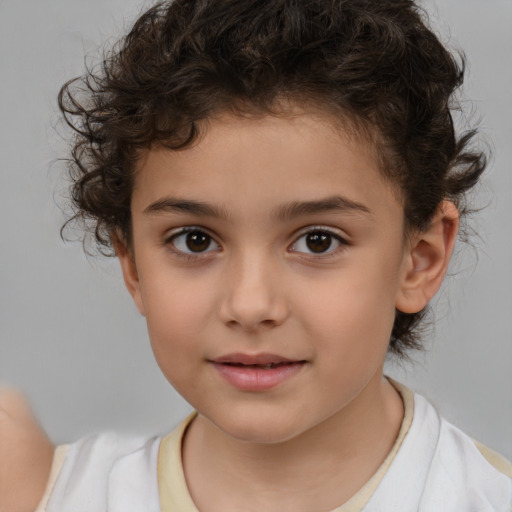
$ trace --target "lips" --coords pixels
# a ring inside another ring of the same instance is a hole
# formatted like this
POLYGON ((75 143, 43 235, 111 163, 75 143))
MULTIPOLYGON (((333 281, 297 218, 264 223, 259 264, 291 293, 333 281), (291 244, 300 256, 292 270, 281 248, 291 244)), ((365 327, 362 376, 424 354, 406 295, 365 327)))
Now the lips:
POLYGON ((247 366, 259 366, 280 365, 298 362, 278 355, 264 353, 251 355, 252 354, 236 353, 234 354, 230 354, 214 359, 213 362, 223 364, 247 366))
POLYGON ((300 371, 307 361, 301 360, 293 360, 278 355, 265 353, 252 355, 250 354, 236 353, 223 356, 210 361, 222 377, 232 385, 237 388, 244 391, 264 391, 275 387, 287 380, 300 371))
POLYGON ((275 362, 264 364, 249 364, 249 365, 241 363, 229 363, 225 362, 227 363, 221 363, 226 365, 240 367, 245 368, 251 368, 270 369, 290 364, 294 364, 292 363, 281 362, 279 363, 273 363, 275 362))

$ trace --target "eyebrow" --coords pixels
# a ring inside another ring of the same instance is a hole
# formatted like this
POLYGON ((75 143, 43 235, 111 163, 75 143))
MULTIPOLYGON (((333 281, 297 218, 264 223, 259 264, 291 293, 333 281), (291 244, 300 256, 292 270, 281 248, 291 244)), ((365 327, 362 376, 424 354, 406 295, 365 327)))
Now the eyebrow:
POLYGON ((295 217, 321 213, 335 212, 344 213, 361 213, 370 216, 372 215, 371 210, 361 203, 339 196, 334 196, 319 200, 299 202, 301 201, 294 202, 281 206, 274 212, 274 216, 281 221, 288 220, 295 217))
MULTIPOLYGON (((371 216, 372 214, 371 210, 363 204, 340 196, 334 196, 323 199, 308 201, 296 201, 280 206, 272 212, 272 216, 278 220, 283 221, 302 216, 314 214, 331 212, 350 213, 360 213, 371 216)), ((152 203, 144 209, 144 214, 185 213, 201 217, 212 217, 227 220, 229 217, 227 210, 205 202, 168 197, 166 197, 152 203)))
POLYGON ((204 202, 167 197, 154 202, 144 209, 144 214, 180 213, 186 213, 203 217, 211 217, 223 219, 227 219, 229 216, 225 209, 204 202))

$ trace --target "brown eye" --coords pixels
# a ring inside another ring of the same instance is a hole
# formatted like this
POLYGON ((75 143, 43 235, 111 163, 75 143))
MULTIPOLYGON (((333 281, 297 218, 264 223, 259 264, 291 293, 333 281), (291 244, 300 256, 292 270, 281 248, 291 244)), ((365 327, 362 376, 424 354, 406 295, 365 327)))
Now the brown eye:
POLYGON ((345 240, 335 233, 325 230, 311 230, 298 238, 291 248, 293 251, 308 254, 319 254, 319 255, 333 252, 342 245, 346 244, 345 240))
POLYGON ((189 255, 195 253, 195 254, 208 252, 219 249, 219 246, 209 234, 199 229, 185 229, 171 237, 170 242, 178 251, 189 255))
POLYGON ((317 253, 321 253, 327 251, 331 247, 332 243, 332 235, 325 233, 311 233, 307 235, 305 241, 308 248, 313 252, 317 253))
POLYGON ((211 237, 205 233, 200 231, 193 231, 186 234, 186 244, 189 249, 193 252, 202 252, 206 250, 209 246, 211 242, 211 237))

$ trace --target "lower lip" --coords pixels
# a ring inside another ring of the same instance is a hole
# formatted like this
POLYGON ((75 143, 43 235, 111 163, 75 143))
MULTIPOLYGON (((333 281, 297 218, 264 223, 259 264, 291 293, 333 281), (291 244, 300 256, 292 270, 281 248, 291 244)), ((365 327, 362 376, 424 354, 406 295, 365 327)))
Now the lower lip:
POLYGON ((214 362, 213 365, 224 379, 237 388, 244 391, 264 391, 275 387, 287 380, 299 372, 305 364, 304 362, 296 362, 274 367, 275 368, 263 369, 262 367, 238 366, 219 363, 214 362))

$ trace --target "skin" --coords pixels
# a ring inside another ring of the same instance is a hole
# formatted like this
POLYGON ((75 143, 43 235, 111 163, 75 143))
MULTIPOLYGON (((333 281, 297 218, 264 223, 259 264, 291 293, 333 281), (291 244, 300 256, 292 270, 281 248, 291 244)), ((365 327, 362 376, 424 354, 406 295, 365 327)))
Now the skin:
POLYGON ((302 113, 290 116, 239 119, 226 115, 210 121, 197 145, 177 152, 154 146, 139 161, 132 198, 133 242, 129 248, 119 238, 115 244, 128 290, 147 321, 152 346, 157 362, 167 379, 199 413, 186 434, 183 449, 184 471, 191 495, 200 511, 327 511, 347 501, 373 474, 394 444, 403 416, 402 399, 381 374, 396 310, 419 312, 438 290, 446 271, 458 228, 458 212, 451 202, 442 202, 429 230, 404 237, 403 207, 393 186, 381 176, 372 146, 348 135, 321 114, 302 113), (240 390, 222 378, 212 360, 231 353, 257 354, 268 353, 303 362, 298 373, 265 392, 240 390), (186 235, 179 232, 185 227, 201 230, 206 244, 191 252, 186 235), (307 233, 327 235, 327 250, 313 253, 307 243, 307 233), (325 201, 323 211, 291 211, 290 204, 325 201), (325 207, 334 198, 343 198, 343 208, 325 207))
POLYGON ((33 512, 42 497, 48 479, 53 458, 54 447, 44 433, 35 419, 24 397, 17 391, 10 389, 0 389, 0 512, 33 512))
MULTIPOLYGON (((403 210, 390 184, 383 180, 369 146, 348 137, 324 117, 305 114, 291 117, 240 120, 225 116, 210 123, 204 138, 193 148, 178 152, 154 148, 140 160, 133 197, 133 246, 129 247, 116 237, 116 247, 128 288, 142 314, 146 316, 156 358, 165 375, 199 412, 184 439, 183 462, 189 491, 201 512, 268 510, 322 511, 331 509, 346 501, 370 478, 390 450, 402 421, 403 407, 398 395, 381 374, 395 308, 410 313, 421 310, 442 284, 458 228, 458 211, 450 202, 442 202, 428 230, 403 236, 403 210), (261 392, 240 391, 221 379, 209 360, 233 351, 254 354, 265 352, 305 361, 299 373, 274 388, 261 392), (344 197, 353 208, 332 209, 277 218, 270 213, 292 202, 316 201, 336 195, 344 197), (225 219, 162 207, 161 199, 172 197, 209 203, 228 215, 225 219), (185 236, 175 235, 181 226, 200 226, 213 237, 205 251, 186 258, 185 236), (333 238, 325 254, 311 253, 303 233, 314 226, 341 236, 343 243, 333 238)), ((0 512, 32 512, 41 498, 49 475, 54 449, 20 393, 5 388, 0 391, 0 512)))

